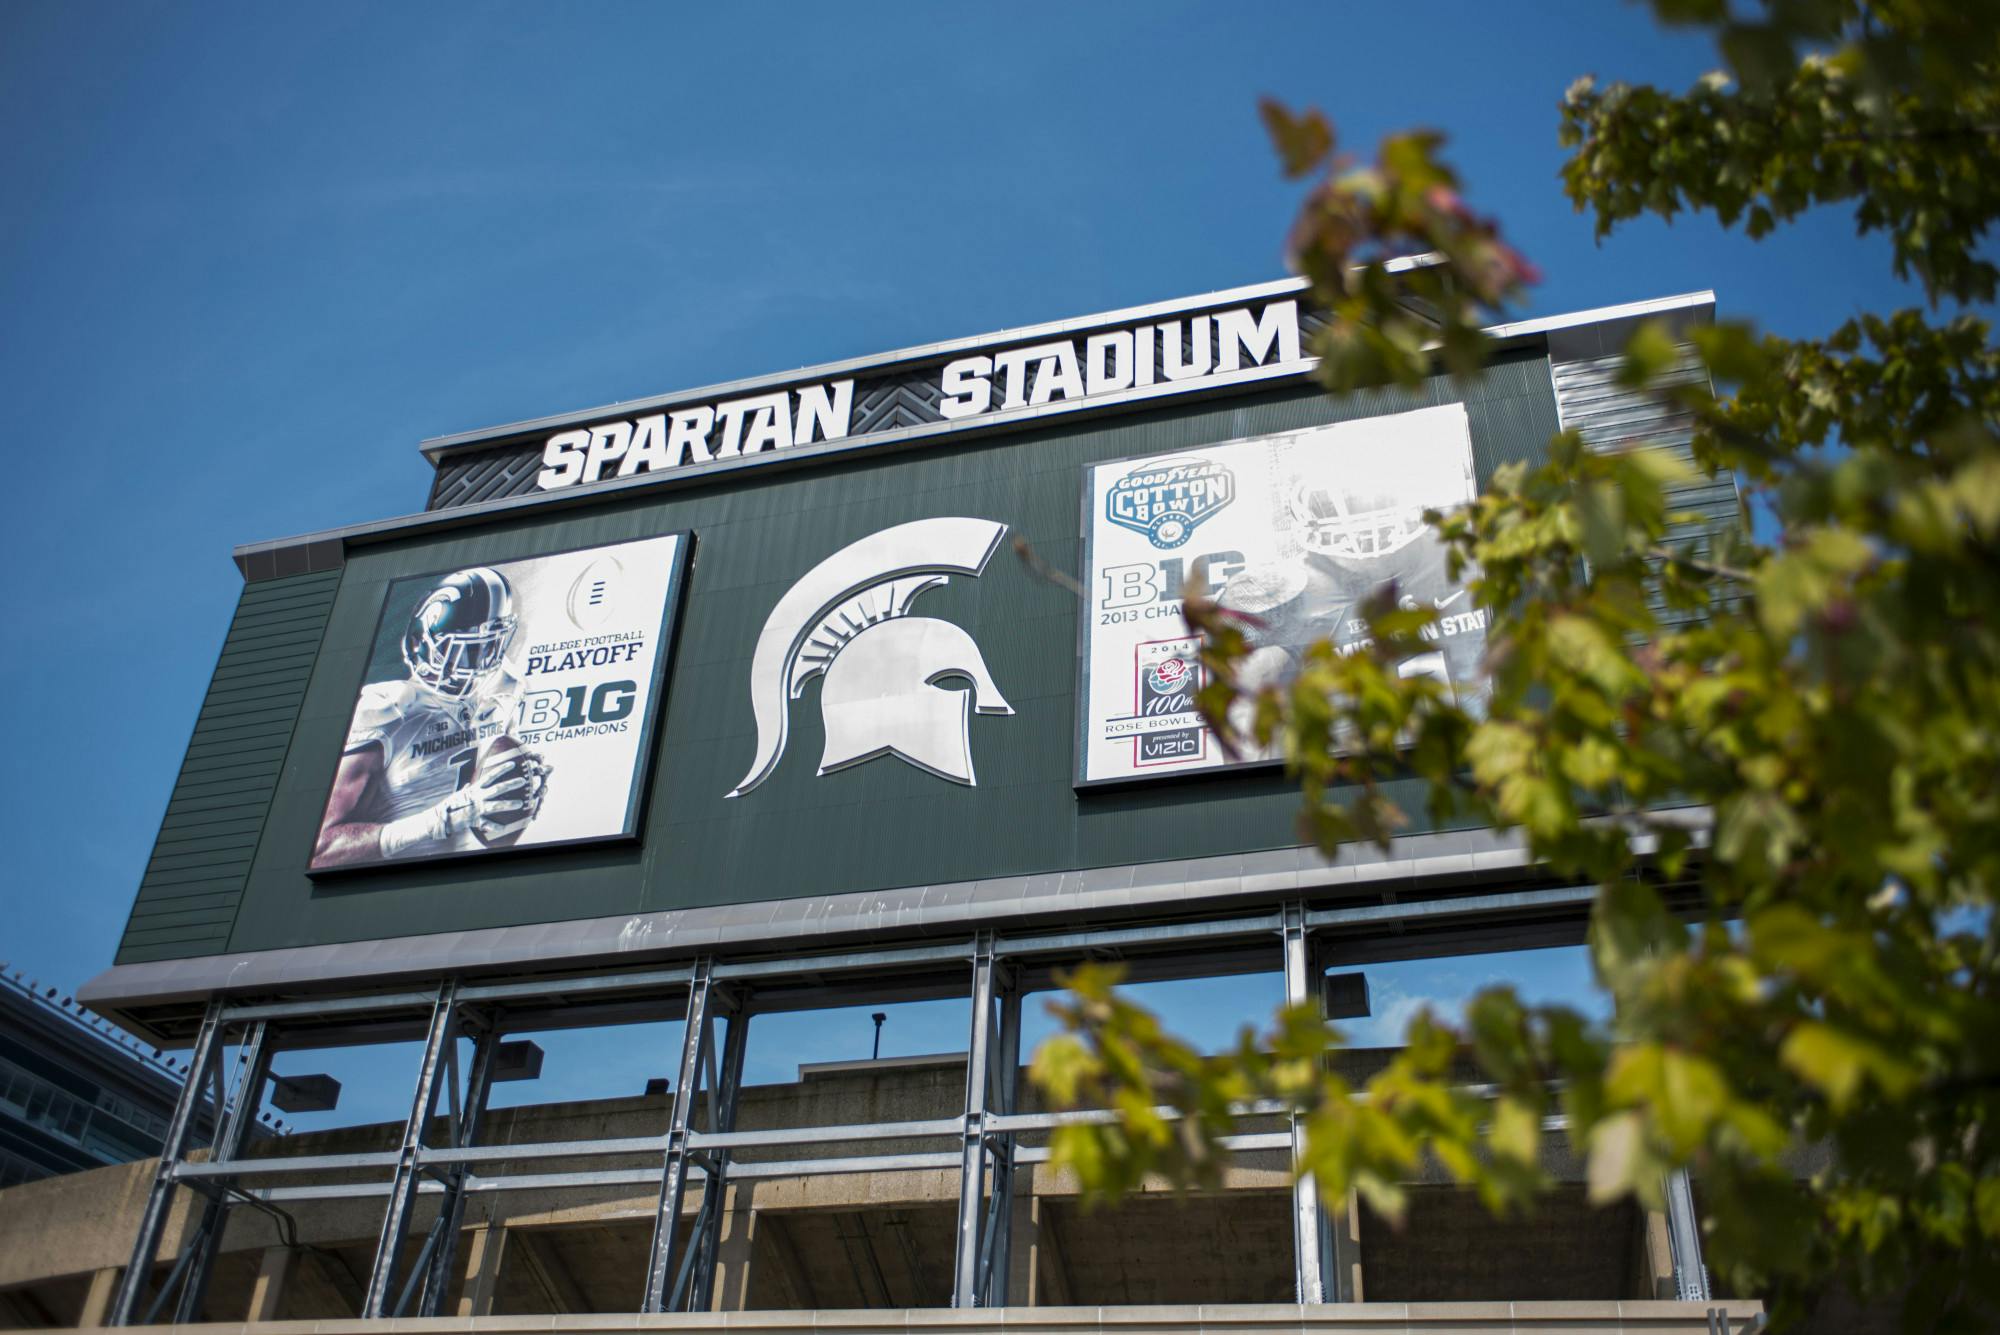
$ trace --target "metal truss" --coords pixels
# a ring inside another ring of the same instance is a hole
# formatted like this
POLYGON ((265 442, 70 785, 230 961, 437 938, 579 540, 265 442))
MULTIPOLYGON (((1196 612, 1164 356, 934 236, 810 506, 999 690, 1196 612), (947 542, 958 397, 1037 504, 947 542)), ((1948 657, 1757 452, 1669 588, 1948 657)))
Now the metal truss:
MULTIPOLYGON (((1271 913, 1008 936, 982 931, 967 939, 847 953, 762 959, 698 958, 687 964, 584 975, 486 981, 446 978, 424 988, 347 997, 209 1002, 194 1036, 187 1080, 175 1110, 108 1324, 198 1321, 232 1205, 381 1197, 386 1202, 361 1313, 368 1318, 439 1315, 452 1283, 467 1197, 485 1192, 615 1186, 659 1191, 641 1306, 645 1313, 708 1310, 732 1184, 770 1178, 919 1169, 957 1170, 960 1184, 951 1306, 1006 1306, 1017 1170, 1050 1157, 1020 1138, 1068 1124, 1116 1120, 1107 1110, 1022 1113, 1019 1104, 1021 1001, 1083 958, 1119 958, 1133 982, 1282 970, 1287 1002, 1323 1004, 1319 979, 1327 965, 1580 939, 1591 891, 1563 887, 1318 909, 1294 901, 1271 913), (750 1022, 755 1013, 957 996, 970 1003, 965 1107, 957 1117, 756 1131, 735 1129, 750 1022), (641 1021, 685 1022, 667 1125, 658 1136, 485 1145, 480 1138, 499 1042, 507 1034, 641 1021), (275 1051, 418 1038, 424 1042, 408 1114, 394 1150, 269 1158, 244 1154, 275 1051), (152 1283, 175 1191, 196 1190, 202 1207, 162 1282, 152 1283), (857 1144, 854 1155, 740 1162, 739 1150, 857 1144), (198 1158, 193 1133, 204 1097, 219 1111, 209 1155, 198 1158), (659 1156, 651 1167, 590 1170, 566 1165, 634 1154, 659 1156), (224 1087, 224 1052, 234 1034, 244 1075, 233 1101, 224 1087), (870 1141, 936 1141, 936 1150, 866 1153, 870 1141), (428 1220, 423 1243, 406 1269, 400 1263, 420 1213, 428 1220), (366 1172, 375 1180, 298 1183, 297 1178, 366 1172), (700 1203, 685 1210, 691 1179, 699 1179, 700 1203), (561 1171, 533 1172, 536 1161, 565 1161, 561 1171), (505 1161, 513 1170, 487 1175, 479 1165, 505 1161)), ((1296 1293, 1305 1304, 1349 1300, 1350 1261, 1310 1178, 1292 1191, 1296 1293)), ((1680 1175, 1667 1192, 1675 1266, 1682 1297, 1707 1296, 1690 1187, 1680 1175)), ((1289 1119, 1285 1129, 1234 1135, 1223 1142, 1231 1152, 1286 1151, 1300 1164, 1305 1128, 1286 1106, 1257 1103, 1241 1113, 1289 1119)))

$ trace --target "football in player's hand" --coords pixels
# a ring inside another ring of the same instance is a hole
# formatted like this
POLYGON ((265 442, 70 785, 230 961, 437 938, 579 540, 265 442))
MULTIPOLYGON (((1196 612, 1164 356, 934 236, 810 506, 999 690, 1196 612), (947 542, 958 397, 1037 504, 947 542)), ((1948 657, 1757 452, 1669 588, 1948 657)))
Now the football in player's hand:
MULTIPOLYGON (((514 765, 513 755, 524 750, 520 742, 511 735, 501 734, 488 743, 482 751, 474 781, 475 785, 487 780, 501 777, 503 772, 514 765)), ((490 832, 476 823, 472 827, 473 833, 484 846, 491 848, 507 847, 518 841, 530 822, 526 817, 501 829, 490 832)))

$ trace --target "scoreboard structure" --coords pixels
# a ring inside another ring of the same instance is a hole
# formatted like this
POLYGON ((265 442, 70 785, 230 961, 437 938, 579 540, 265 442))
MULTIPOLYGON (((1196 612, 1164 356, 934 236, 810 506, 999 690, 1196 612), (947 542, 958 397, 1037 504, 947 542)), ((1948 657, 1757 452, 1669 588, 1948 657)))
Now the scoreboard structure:
MULTIPOLYGON (((1201 674, 1179 606, 1193 585, 1259 619, 1252 674, 1282 680, 1307 642, 1361 643, 1356 604, 1387 581, 1439 611, 1435 648, 1404 665, 1476 694, 1485 621, 1449 574, 1420 514, 1466 500, 1502 463, 1535 459, 1565 426, 1599 445, 1642 439, 1684 450, 1689 423, 1614 384, 1619 352, 1638 320, 1706 321, 1714 297, 1700 293, 1501 326, 1486 375, 1326 397, 1303 350, 1319 318, 1290 280, 767 376, 424 442, 435 474, 423 512, 237 548, 244 587, 114 963, 80 997, 157 1042, 192 1046, 190 1078, 112 1316, 194 1315, 231 1200, 379 1195, 385 1213, 363 1315, 436 1314, 468 1195, 552 1179, 486 1167, 657 1151, 655 1168, 573 1176, 661 1186, 644 1310, 705 1308, 723 1184, 767 1175, 951 1166, 961 1174, 953 1305, 1004 1304, 1010 1175, 1046 1152, 1024 1142, 1072 1115, 1022 1112, 1016 1089, 1021 997, 1084 956, 1124 958, 1138 979, 1283 968, 1290 997, 1306 1000, 1329 965, 1579 940, 1591 890, 1549 881, 1511 837, 1415 824, 1386 851, 1354 847, 1330 864, 1298 839, 1299 798, 1272 757, 1224 758, 1191 705, 1201 674), (838 1157, 759 1164, 731 1120, 751 1018, 773 1010, 951 995, 969 1000, 966 1108, 951 1120, 814 1128, 794 1138, 857 1148, 838 1157), (505 1034, 656 1019, 685 1020, 669 1119, 654 1141, 482 1146, 479 1118, 505 1034), (339 1164, 241 1156, 274 1050, 413 1037, 425 1043, 401 1145, 339 1164), (247 1094, 197 1158, 192 1112, 232 1044, 245 1054, 247 1094), (201 1189, 205 1224, 164 1277, 150 1265, 175 1191, 201 1189), (935 1149, 869 1156, 870 1142, 915 1140, 935 1149), (458 1114, 440 1143, 431 1118, 445 1096, 458 1114), (304 1179, 333 1168, 368 1179, 325 1186, 304 1179)), ((1338 1246, 1308 1182, 1293 1198, 1299 1300, 1340 1297, 1338 1246)), ((1705 1296, 1690 1214, 1675 1215, 1685 1297, 1705 1296)), ((1723 524, 1738 518, 1726 481, 1677 498, 1723 524)), ((1297 1128, 1243 1136, 1242 1150, 1295 1148, 1297 1128)))

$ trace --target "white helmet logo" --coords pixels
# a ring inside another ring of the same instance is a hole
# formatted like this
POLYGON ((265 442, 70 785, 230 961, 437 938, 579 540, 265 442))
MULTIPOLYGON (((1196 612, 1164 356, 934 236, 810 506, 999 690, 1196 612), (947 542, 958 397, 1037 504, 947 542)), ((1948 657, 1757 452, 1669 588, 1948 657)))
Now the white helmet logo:
POLYGON ((969 786, 975 783, 970 747, 970 714, 1012 715, 969 634, 949 622, 906 615, 917 594, 946 583, 952 573, 978 577, 1007 528, 983 519, 949 517, 909 522, 867 536, 826 558, 793 585, 773 608, 758 639, 749 676, 758 747, 750 768, 728 797, 742 796, 770 777, 782 756, 788 732, 789 701, 799 698, 805 682, 822 673, 821 702, 825 740, 820 775, 890 754, 932 774, 969 786), (970 682, 970 690, 953 690, 939 684, 955 678, 970 682))

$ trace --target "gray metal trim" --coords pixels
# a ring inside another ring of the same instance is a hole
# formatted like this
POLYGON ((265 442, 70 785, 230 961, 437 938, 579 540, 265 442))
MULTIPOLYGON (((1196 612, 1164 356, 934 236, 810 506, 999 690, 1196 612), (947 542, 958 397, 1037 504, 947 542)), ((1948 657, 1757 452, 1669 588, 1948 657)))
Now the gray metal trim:
MULTIPOLYGON (((773 901, 761 906, 724 905, 632 915, 113 966, 80 988, 79 1000, 125 1024, 144 1027, 144 1008, 202 1001, 213 993, 293 994, 455 973, 648 963, 664 956, 731 947, 775 950, 848 939, 957 936, 979 927, 1182 910, 1219 899, 1266 903, 1290 895, 1392 885, 1406 892, 1460 878, 1526 868, 1530 861, 1519 836, 1474 830, 1399 837, 1386 853, 1371 845, 1352 845, 1331 865, 1309 846, 1180 861, 1135 864, 773 901)), ((719 966, 718 977, 749 977, 758 966, 719 966)), ((230 1018, 279 1017, 281 1010, 247 1007, 230 1018)), ((1065 933, 1033 940, 1057 950, 1065 933)), ((486 995, 468 984, 466 1001, 486 995)))
MULTIPOLYGON (((1326 1244, 1329 1225, 1314 1174, 1307 1169, 1308 1130, 1306 1116, 1295 1110, 1290 1114, 1287 1140, 1291 1151, 1295 1284, 1295 1301, 1304 1304, 1319 1304, 1330 1300, 1325 1280, 1330 1258, 1326 1244)), ((1324 1020, 1324 997, 1305 905, 1294 901, 1283 908, 1282 946, 1286 1006, 1315 1005, 1324 1020)))
MULTIPOLYGON (((514 497, 239 545, 233 550, 238 566, 247 571, 253 558, 313 543, 356 543, 453 527, 535 506, 583 504, 640 489, 703 483, 743 468, 807 465, 860 450, 900 447, 967 430, 1003 430, 1035 425, 1051 419, 1117 409, 1168 395, 1231 392, 1284 377, 1305 378, 1318 364, 1314 358, 1259 367, 1195 381, 1173 382, 1084 399, 886 431, 782 451, 514 497)), ((1302 279, 1277 282, 965 340, 934 344, 852 364, 873 367, 1012 340, 1066 332, 1235 301, 1284 296, 1305 290, 1302 279)), ((646 399, 425 442, 425 450, 491 445, 512 435, 719 394, 732 394, 769 385, 841 374, 850 363, 834 363, 774 377, 762 377, 659 398, 646 399)), ((1532 338, 1591 324, 1714 306, 1714 292, 1701 291, 1496 325, 1485 332, 1503 342, 1532 338)))
MULTIPOLYGON (((1049 920, 1096 920, 1242 903, 1246 907, 1289 895, 1390 889, 1412 896, 1528 868, 1523 841, 1511 834, 1474 830, 1401 837, 1386 854, 1370 845, 1349 846, 1339 863, 1327 864, 1309 847, 1183 861, 1143 864, 770 902, 747 915, 739 905, 613 918, 112 967, 78 991, 85 1004, 160 1043, 177 1041, 148 1027, 148 1008, 205 1002, 214 993, 309 993, 381 982, 385 976, 595 966, 602 970, 680 950, 726 947, 797 951, 867 936, 896 936, 911 943, 901 949, 854 952, 814 964, 824 971, 970 959, 970 940, 925 946, 920 939, 1049 920), (634 936, 649 943, 644 958, 628 946, 634 936)), ((995 950, 1004 958, 1184 938, 1253 937, 1273 930, 1271 917, 1257 917, 1000 937, 995 950)), ((1574 887, 1514 892, 1427 904, 1361 905, 1312 911, 1311 928, 1538 910, 1585 903, 1588 892, 1574 887)), ((463 999, 642 990, 686 981, 690 970, 678 968, 465 987, 463 999)), ((333 1008, 315 999, 232 1007, 228 1020, 318 1016, 333 1008)), ((796 972, 796 960, 717 964, 717 978, 745 979, 796 972)), ((1651 812, 1650 821, 1675 823, 1705 844, 1710 813, 1703 807, 1651 812)), ((367 1009, 426 1003, 428 994, 396 993, 367 998, 367 1009)), ((1652 851, 1653 836, 1635 833, 1632 846, 1642 857, 1652 851)))
POLYGON ((1683 1168, 1668 1173, 1665 1189, 1668 1219, 1668 1232, 1677 1297, 1683 1301, 1708 1301, 1711 1296, 1709 1280, 1701 1252, 1701 1231, 1688 1172, 1683 1168))

